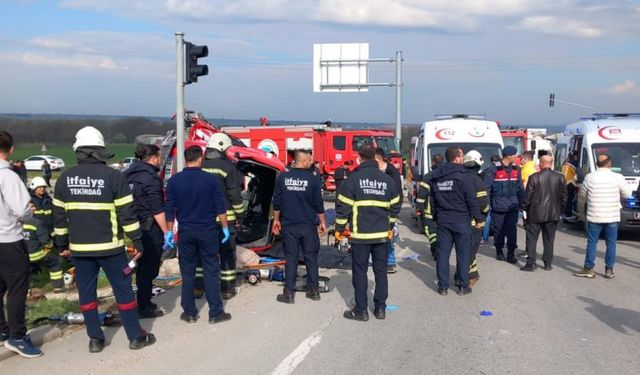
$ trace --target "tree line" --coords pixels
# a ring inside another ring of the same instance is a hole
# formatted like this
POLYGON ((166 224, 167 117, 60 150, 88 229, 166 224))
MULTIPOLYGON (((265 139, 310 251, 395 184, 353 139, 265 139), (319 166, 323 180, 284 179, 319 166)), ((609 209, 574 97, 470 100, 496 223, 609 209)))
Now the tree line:
POLYGON ((175 128, 175 123, 171 121, 161 121, 140 117, 129 117, 114 119, 86 118, 57 118, 53 119, 33 118, 22 118, 0 117, 0 129, 5 130, 12 134, 16 143, 43 143, 49 145, 67 145, 74 142, 76 132, 81 128, 88 125, 94 126, 102 132, 107 143, 134 143, 136 137, 141 134, 165 134, 169 130, 175 128))

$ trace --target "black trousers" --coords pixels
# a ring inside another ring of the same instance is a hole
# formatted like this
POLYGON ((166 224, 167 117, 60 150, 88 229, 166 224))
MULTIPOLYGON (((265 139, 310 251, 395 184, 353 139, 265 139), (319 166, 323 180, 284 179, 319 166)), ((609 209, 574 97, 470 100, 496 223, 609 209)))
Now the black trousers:
POLYGON ((144 248, 142 255, 138 261, 138 267, 136 273, 137 297, 138 307, 140 311, 151 310, 151 304, 153 281, 158 275, 161 262, 161 256, 163 251, 164 237, 161 228, 154 222, 149 231, 142 230, 142 240, 144 248))
MULTIPOLYGON (((221 242, 224 236, 221 230, 218 231, 220 237, 218 242, 220 243, 219 255, 220 269, 220 284, 222 292, 226 292, 235 293, 236 277, 236 268, 237 258, 236 254, 237 240, 235 222, 229 222, 228 227, 230 231, 230 239, 225 243, 221 242)), ((196 276, 195 287, 197 288, 204 289, 204 276, 202 262, 199 258, 196 264, 196 276)))
MULTIPOLYGON (((235 293, 236 277, 236 263, 237 259, 236 254, 236 230, 235 221, 229 223, 230 237, 226 243, 221 243, 220 248, 220 263, 221 291, 224 292, 235 293)), ((223 234, 220 230, 220 242, 223 238, 223 234)))
POLYGON ((28 254, 23 240, 11 243, 0 243, 0 332, 10 334, 11 338, 18 339, 22 339, 26 333, 25 315, 26 299, 29 287, 30 265, 28 254), (4 306, 4 300, 6 294, 7 316, 7 320, 5 320, 4 306))
POLYGON ((543 245, 543 253, 542 260, 545 262, 552 262, 553 258, 553 248, 558 222, 556 221, 550 221, 552 222, 534 223, 527 222, 526 229, 526 241, 527 261, 531 261, 535 262, 536 258, 536 251, 538 238, 541 231, 542 231, 543 245))
POLYGON ((567 184, 567 199, 565 205, 565 210, 564 215, 565 217, 569 217, 573 216, 573 212, 574 202, 576 194, 576 189, 575 185, 571 184, 567 184))
POLYGON ((300 254, 302 255, 305 265, 307 273, 307 287, 319 287, 319 281, 318 258, 320 244, 316 225, 287 225, 282 227, 282 241, 285 258, 287 262, 285 266, 285 288, 292 292, 295 290, 297 275, 297 268, 300 254))
POLYGON ((377 308, 386 308, 386 300, 388 296, 387 261, 387 242, 369 244, 357 243, 351 243, 352 263, 352 281, 355 292, 356 309, 362 312, 367 311, 368 303, 367 299, 368 281, 367 275, 369 258, 371 255, 375 282, 374 297, 374 306, 377 308))
POLYGON ((517 247, 517 233, 518 209, 507 212, 498 212, 492 211, 492 220, 491 225, 493 226, 494 234, 494 241, 497 254, 503 253, 505 235, 507 239, 507 257, 513 257, 515 250, 517 247))
POLYGON ((438 226, 438 232, 439 252, 436 267, 439 288, 445 289, 449 289, 449 281, 450 269, 449 262, 452 249, 455 243, 456 259, 456 274, 455 279, 460 281, 460 286, 465 288, 469 286, 469 277, 472 234, 472 228, 470 223, 440 223, 438 226))

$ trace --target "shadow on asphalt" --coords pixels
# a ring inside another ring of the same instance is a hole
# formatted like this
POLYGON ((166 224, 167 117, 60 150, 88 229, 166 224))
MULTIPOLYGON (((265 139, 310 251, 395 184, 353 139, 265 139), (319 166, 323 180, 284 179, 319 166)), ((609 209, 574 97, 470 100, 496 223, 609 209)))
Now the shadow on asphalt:
POLYGON ((630 331, 640 332, 640 314, 639 312, 624 308, 615 307, 611 305, 605 305, 600 302, 588 297, 578 296, 577 299, 589 304, 585 309, 587 311, 602 322, 621 333, 629 335, 635 334, 630 331))

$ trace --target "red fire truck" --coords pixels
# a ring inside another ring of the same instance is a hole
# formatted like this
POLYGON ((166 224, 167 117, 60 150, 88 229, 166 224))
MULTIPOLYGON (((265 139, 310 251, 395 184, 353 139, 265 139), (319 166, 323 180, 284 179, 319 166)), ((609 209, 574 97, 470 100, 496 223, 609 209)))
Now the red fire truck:
MULTIPOLYGON (((551 155, 553 154, 553 146, 551 141, 546 139, 547 129, 521 128, 509 127, 507 128, 501 128, 500 132, 501 132, 505 146, 510 145, 516 147, 519 155, 526 151, 534 151, 534 160, 537 165, 539 157, 546 154, 551 155)), ((520 165, 520 160, 518 156, 516 163, 520 165)))
POLYGON ((357 149, 366 144, 371 144, 384 149, 391 162, 399 171, 402 167, 402 161, 398 146, 392 131, 381 129, 352 129, 339 127, 328 122, 324 124, 270 126, 268 120, 261 118, 261 126, 237 126, 223 127, 222 131, 239 139, 247 146, 263 150, 276 156, 288 166, 292 161, 294 151, 300 149, 311 149, 315 160, 318 164, 323 178, 323 188, 330 191, 335 190, 334 171, 346 162, 351 161, 351 170, 357 166, 357 149))

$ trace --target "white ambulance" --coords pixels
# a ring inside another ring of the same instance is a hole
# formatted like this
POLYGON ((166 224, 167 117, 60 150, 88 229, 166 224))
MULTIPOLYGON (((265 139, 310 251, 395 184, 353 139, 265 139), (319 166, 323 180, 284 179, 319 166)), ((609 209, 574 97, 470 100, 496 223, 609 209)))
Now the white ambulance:
POLYGON ((456 115, 438 115, 435 120, 425 122, 422 126, 415 147, 415 153, 419 174, 423 175, 431 171, 431 167, 434 156, 439 154, 445 157, 445 152, 448 147, 459 146, 465 153, 471 150, 476 150, 482 154, 484 161, 483 169, 489 166, 492 155, 500 156, 503 145, 503 139, 497 122, 487 120, 481 115, 470 115, 458 114, 456 115))
MULTIPOLYGON (((607 154, 611 157, 613 165, 611 170, 622 174, 634 192, 638 189, 640 178, 640 113, 632 114, 618 114, 599 113, 566 126, 563 132, 563 137, 559 140, 558 147, 563 147, 560 142, 565 139, 567 149, 578 153, 580 173, 583 176, 596 169, 596 160, 599 154, 607 154)), ((629 229, 640 228, 640 208, 636 199, 627 199, 622 201, 620 229, 629 229)), ((578 218, 586 223, 586 202, 579 199, 576 208, 578 218)))

